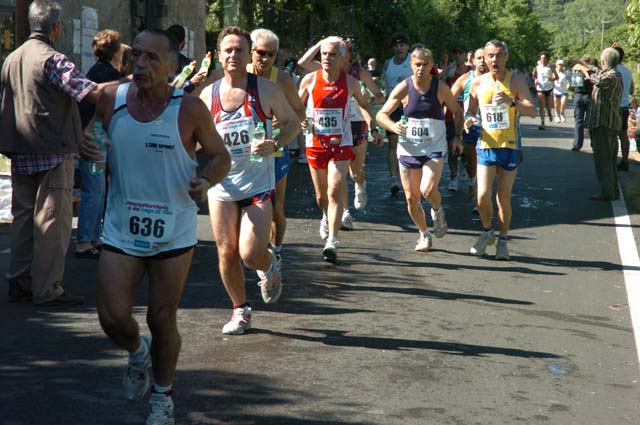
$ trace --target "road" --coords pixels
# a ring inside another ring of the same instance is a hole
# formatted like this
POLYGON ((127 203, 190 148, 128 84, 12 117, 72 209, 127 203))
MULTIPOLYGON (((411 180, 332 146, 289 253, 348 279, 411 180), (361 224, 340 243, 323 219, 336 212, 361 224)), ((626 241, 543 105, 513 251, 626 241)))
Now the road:
MULTIPOLYGON (((230 304, 217 271, 216 251, 207 215, 199 215, 199 243, 179 313, 183 345, 174 384, 177 423, 228 425, 562 424, 567 425, 638 424, 640 413, 639 367, 612 205, 587 200, 598 189, 590 149, 571 153, 572 120, 538 132, 535 120, 523 119, 525 157, 514 188, 510 262, 493 261, 494 247, 484 259, 468 255, 480 226, 463 191, 447 192, 448 171, 441 185, 450 233, 435 242, 431 253, 414 253, 416 235, 402 198, 389 198, 384 150, 371 147, 367 162, 369 201, 366 211, 354 213, 356 229, 342 233, 338 265, 323 263, 318 228, 320 215, 314 203, 311 181, 306 166, 295 165, 291 173, 287 206, 289 224, 284 252, 284 294, 277 305, 262 305, 254 273, 247 273, 248 294, 254 310, 252 331, 244 336, 223 336, 220 331, 230 314, 230 304)), ((143 424, 147 402, 127 402, 120 394, 120 380, 126 363, 126 354, 109 342, 100 329, 95 310, 95 261, 68 256, 65 282, 68 291, 88 297, 85 306, 69 310, 37 309, 30 306, 6 304, 0 309, 0 379, 4 389, 0 394, 1 423, 7 425, 62 424, 143 424)), ((640 240, 640 163, 633 162, 630 172, 620 175, 635 244, 640 240)), ((7 225, 0 228, 0 265, 7 270, 7 225)), ((146 289, 141 284, 136 299, 136 317, 144 324, 146 289)), ((639 271, 636 265, 626 264, 627 271, 639 271)))

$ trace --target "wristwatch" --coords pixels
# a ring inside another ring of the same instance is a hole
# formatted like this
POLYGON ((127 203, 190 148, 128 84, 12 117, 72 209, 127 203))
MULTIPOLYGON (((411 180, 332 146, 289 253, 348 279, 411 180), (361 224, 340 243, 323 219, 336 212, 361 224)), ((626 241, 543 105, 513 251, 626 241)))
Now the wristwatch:
POLYGON ((274 143, 275 151, 273 152, 276 152, 281 149, 281 147, 280 140, 275 140, 274 143))
POLYGON ((511 102, 511 107, 515 107, 514 108, 518 105, 519 102, 517 98, 513 98, 511 102))

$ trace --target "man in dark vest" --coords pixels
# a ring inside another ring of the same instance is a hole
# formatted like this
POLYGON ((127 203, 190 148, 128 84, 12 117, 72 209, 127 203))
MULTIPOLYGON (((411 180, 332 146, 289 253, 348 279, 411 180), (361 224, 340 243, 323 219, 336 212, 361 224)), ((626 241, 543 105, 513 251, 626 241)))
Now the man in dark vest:
POLYGON ((72 199, 74 160, 82 134, 77 102, 85 99, 95 104, 98 85, 83 77, 68 58, 54 49, 53 45, 59 40, 62 28, 61 7, 56 1, 36 0, 31 3, 28 14, 31 34, 27 41, 5 59, 0 77, 0 152, 12 158, 12 208, 13 220, 10 233, 11 256, 6 277, 9 283, 9 302, 28 303, 44 306, 63 306, 83 304, 84 297, 68 295, 62 287, 65 259, 70 239, 72 224, 72 199))

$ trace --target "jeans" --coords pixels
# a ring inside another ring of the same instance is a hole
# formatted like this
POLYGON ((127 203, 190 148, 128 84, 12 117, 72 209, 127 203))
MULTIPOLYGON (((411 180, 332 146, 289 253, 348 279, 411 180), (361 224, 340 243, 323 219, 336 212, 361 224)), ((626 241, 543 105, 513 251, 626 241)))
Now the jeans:
POLYGON ((584 124, 588 107, 590 102, 591 96, 588 94, 574 93, 574 114, 575 126, 574 133, 573 148, 581 149, 583 145, 584 139, 584 124))
POLYGON ((95 242, 99 240, 101 235, 103 214, 105 195, 105 174, 99 174, 94 175, 90 173, 91 162, 80 159, 79 162, 80 178, 81 200, 78 213, 78 219, 77 238, 78 242, 95 242))

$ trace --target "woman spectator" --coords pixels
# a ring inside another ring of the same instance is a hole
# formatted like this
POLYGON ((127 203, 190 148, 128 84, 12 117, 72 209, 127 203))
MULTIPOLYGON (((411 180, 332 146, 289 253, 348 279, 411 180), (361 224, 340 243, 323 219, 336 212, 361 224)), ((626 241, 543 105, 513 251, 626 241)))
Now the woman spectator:
MULTIPOLYGON (((105 194, 105 174, 92 174, 90 170, 92 162, 79 159, 81 200, 78 215, 77 241, 75 251, 75 256, 81 258, 98 258, 99 251, 105 194)), ((97 33, 92 42, 92 46, 97 62, 91 67, 86 76, 89 79, 97 83, 107 82, 117 80, 124 76, 121 72, 122 58, 122 35, 116 31, 108 29, 97 33)), ((95 112, 95 106, 86 102, 80 102, 80 112, 83 128, 89 124, 95 112)))

